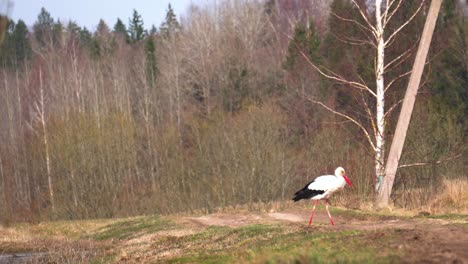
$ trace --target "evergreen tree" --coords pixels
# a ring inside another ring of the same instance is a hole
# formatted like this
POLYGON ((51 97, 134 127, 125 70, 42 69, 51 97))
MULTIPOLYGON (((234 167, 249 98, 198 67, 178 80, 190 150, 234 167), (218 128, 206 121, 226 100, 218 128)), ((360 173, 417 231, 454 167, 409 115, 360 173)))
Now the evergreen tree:
POLYGON ((114 34, 118 35, 119 36, 125 40, 128 44, 130 41, 130 39, 128 34, 127 29, 125 25, 120 18, 118 18, 116 23, 114 26, 113 30, 114 34))
MULTIPOLYGON (((362 24, 366 23, 362 18, 355 6, 351 1, 343 0, 334 0, 330 7, 331 13, 340 16, 330 15, 328 19, 328 31, 324 38, 322 51, 324 59, 323 64, 326 68, 331 69, 336 73, 348 80, 359 80, 362 78, 371 88, 375 88, 375 81, 373 63, 373 59, 375 56, 374 51, 367 46, 350 44, 351 41, 345 41, 351 39, 366 39, 366 37, 361 29, 353 23, 346 23, 339 17, 356 20, 362 24)), ((344 110, 352 110, 356 103, 355 98, 361 98, 356 93, 357 91, 346 86, 323 78, 324 83, 322 92, 323 96, 332 94, 335 98, 338 107, 344 110), (333 84, 333 89, 329 89, 333 84)))
POLYGON ((158 32, 158 31, 155 25, 153 24, 149 32, 149 36, 153 36, 157 34, 158 32))
POLYGON ((112 44, 113 40, 111 35, 110 34, 110 30, 106 23, 101 19, 98 24, 93 40, 94 43, 93 48, 99 50, 99 52, 94 54, 97 55, 104 54, 108 54, 112 52, 113 51, 112 44))
POLYGON ((100 19, 97 27, 96 34, 101 35, 108 35, 110 33, 110 29, 109 28, 103 19, 100 19))
POLYGON ((446 0, 443 5, 437 26, 433 42, 433 53, 438 54, 434 58, 430 68, 430 84, 428 87, 431 94, 431 107, 435 108, 445 122, 449 119, 452 119, 462 126, 466 134, 468 131, 468 124, 466 117, 468 114, 468 95, 467 91, 468 83, 468 62, 466 59, 466 49, 468 42, 467 32, 468 28, 468 21, 463 15, 463 10, 457 10, 456 0, 446 0))
POLYGON ((69 21, 68 25, 67 23, 66 31, 70 34, 74 36, 79 36, 80 34, 81 29, 79 25, 75 22, 73 21, 69 21))
POLYGON ((83 27, 83 28, 80 32, 80 41, 81 45, 87 49, 92 57, 94 58, 99 56, 100 54, 100 49, 99 45, 89 30, 85 27, 83 27))
POLYGON ((305 28, 301 22, 297 23, 294 30, 294 34, 293 38, 290 42, 288 48, 288 52, 286 56, 286 59, 283 65, 284 68, 289 71, 296 71, 302 69, 308 63, 304 56, 305 55, 308 59, 317 64, 321 62, 320 47, 320 37, 313 22, 314 21, 310 21, 308 27, 309 28, 305 28))
POLYGON ((168 8, 166 15, 165 21, 161 24, 160 29, 161 34, 165 37, 167 37, 174 33, 178 32, 180 30, 180 26, 178 21, 177 20, 175 13, 171 5, 169 3, 168 8))
POLYGON ((30 58, 31 56, 32 50, 30 44, 28 40, 28 34, 29 32, 27 27, 24 21, 20 19, 16 25, 12 34, 12 37, 15 49, 15 53, 16 61, 18 62, 22 62, 30 58))
POLYGON ((154 38, 150 36, 146 39, 145 44, 146 65, 146 72, 147 80, 150 86, 150 87, 154 87, 156 81, 157 73, 158 69, 157 68, 156 58, 155 51, 155 44, 153 39, 154 38))
POLYGON ((9 20, 6 29, 4 42, 0 51, 0 59, 2 66, 6 66, 17 67, 21 63, 31 57, 32 50, 29 42, 27 38, 28 30, 26 25, 23 20, 19 20, 17 24, 13 20, 9 20))
POLYGON ((306 53, 308 52, 305 52, 307 40, 306 31, 304 27, 301 22, 298 22, 295 27, 293 39, 289 43, 287 56, 284 64, 284 68, 288 70, 293 68, 293 67, 298 59, 303 57, 302 56, 301 51, 306 53))
POLYGON ((85 27, 82 28, 79 33, 80 35, 80 42, 82 46, 90 48, 92 40, 92 36, 89 30, 85 27))
POLYGON ((61 47, 63 44, 63 25, 59 19, 53 26, 52 37, 53 43, 55 47, 61 47))
POLYGON ((132 18, 129 21, 129 33, 130 39, 132 43, 135 43, 143 39, 145 35, 145 33, 143 25, 144 24, 140 14, 134 9, 132 18))
POLYGON ((54 21, 50 14, 45 8, 41 8, 40 14, 38 16, 37 20, 34 24, 33 27, 33 31, 35 39, 36 39, 40 46, 45 46, 51 39, 54 26, 54 21))

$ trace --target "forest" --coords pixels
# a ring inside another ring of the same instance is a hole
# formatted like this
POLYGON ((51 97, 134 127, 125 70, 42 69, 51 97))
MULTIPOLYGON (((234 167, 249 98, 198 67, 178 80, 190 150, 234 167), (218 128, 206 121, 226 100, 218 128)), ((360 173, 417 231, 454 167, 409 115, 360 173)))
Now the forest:
MULTIPOLYGON (((221 0, 215 5, 193 4, 185 14, 176 14, 169 4, 162 25, 146 25, 137 9, 131 17, 110 21, 99 20, 95 30, 80 26, 75 21, 59 21, 43 7, 33 26, 2 16, 7 26, 0 49, 0 223, 35 222, 49 220, 106 218, 199 211, 210 212, 220 207, 243 205, 254 207, 258 204, 290 200, 295 191, 314 176, 332 173, 337 166, 345 167, 354 187, 333 198, 332 202, 349 208, 367 208, 374 203, 379 173, 392 139, 430 1, 399 1, 385 13, 385 31, 377 35, 367 29, 374 23, 376 10, 371 1, 325 0, 221 0), (385 36, 385 70, 378 71, 374 36, 385 36), (385 106, 379 112, 377 72, 385 78, 385 106)), ((466 211, 468 110, 467 4, 463 1, 444 0, 440 11, 410 125, 391 199, 393 206, 410 209, 466 211)))

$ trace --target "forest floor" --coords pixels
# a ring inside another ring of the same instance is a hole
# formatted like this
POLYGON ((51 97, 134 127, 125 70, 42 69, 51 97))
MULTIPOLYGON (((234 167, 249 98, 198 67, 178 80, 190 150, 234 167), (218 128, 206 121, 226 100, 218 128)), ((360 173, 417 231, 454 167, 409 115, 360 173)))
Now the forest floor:
POLYGON ((228 209, 212 214, 184 214, 164 216, 146 216, 116 219, 46 222, 34 225, 28 224, 16 224, 6 228, 0 226, 0 263, 344 263, 468 263, 468 215, 464 214, 434 215, 386 212, 374 212, 334 208, 330 209, 337 225, 331 226, 323 206, 319 207, 315 213, 313 226, 307 227, 310 209, 307 205, 287 206, 277 210, 259 211, 236 209, 228 209))

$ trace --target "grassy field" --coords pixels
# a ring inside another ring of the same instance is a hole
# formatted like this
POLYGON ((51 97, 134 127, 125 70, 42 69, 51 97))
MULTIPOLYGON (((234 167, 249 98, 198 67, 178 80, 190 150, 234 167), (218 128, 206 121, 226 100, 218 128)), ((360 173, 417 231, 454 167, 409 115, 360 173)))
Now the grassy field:
POLYGON ((102 220, 48 222, 35 225, 20 224, 0 229, 0 263, 8 263, 20 260, 35 263, 156 263, 358 263, 399 263, 403 262, 448 263, 462 263, 468 261, 468 215, 459 214, 445 215, 414 215, 410 213, 377 213, 335 208, 331 210, 336 222, 336 226, 330 226, 325 212, 321 206, 316 213, 313 226, 307 229, 307 222, 310 208, 298 206, 287 206, 279 210, 264 211, 228 210, 209 215, 195 215, 145 216, 121 219, 102 220))

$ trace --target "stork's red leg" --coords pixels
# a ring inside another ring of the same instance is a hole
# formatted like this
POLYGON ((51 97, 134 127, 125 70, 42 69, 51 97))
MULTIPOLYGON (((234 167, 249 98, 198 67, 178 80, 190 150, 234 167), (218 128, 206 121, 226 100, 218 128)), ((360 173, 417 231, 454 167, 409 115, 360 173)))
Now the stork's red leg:
POLYGON ((316 207, 317 203, 318 205, 319 200, 315 200, 315 202, 311 215, 309 222, 308 227, 310 227, 312 223, 312 221, 316 207))
POLYGON ((329 206, 328 200, 326 200, 326 210, 327 212, 332 226, 334 226, 334 222, 328 208, 329 206))

